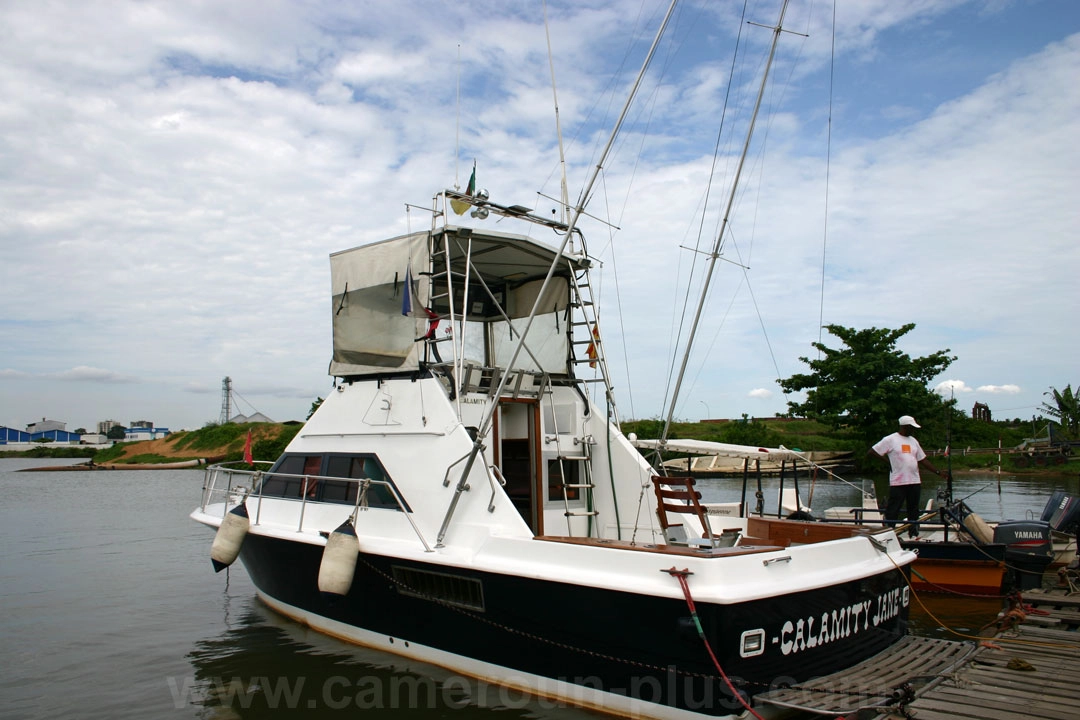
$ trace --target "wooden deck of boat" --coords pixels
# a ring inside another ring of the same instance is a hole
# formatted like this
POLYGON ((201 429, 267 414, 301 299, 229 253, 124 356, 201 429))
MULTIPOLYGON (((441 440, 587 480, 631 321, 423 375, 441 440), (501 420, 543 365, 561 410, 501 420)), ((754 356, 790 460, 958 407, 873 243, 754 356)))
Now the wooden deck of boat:
POLYGON ((986 644, 910 637, 853 669, 809 682, 802 687, 776 691, 756 696, 758 701, 833 717, 844 715, 894 720, 915 716, 919 720, 1073 720, 1080 715, 1080 601, 1080 594, 1068 595, 1064 589, 1024 592, 1024 604, 1032 607, 1021 624, 1002 630, 986 644), (896 702, 903 696, 902 708, 896 702))

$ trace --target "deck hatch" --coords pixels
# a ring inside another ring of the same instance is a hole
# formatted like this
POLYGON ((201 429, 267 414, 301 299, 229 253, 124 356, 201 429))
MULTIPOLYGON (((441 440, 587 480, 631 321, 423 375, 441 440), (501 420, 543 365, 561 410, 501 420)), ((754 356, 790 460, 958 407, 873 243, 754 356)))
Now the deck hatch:
POLYGON ((402 594, 478 611, 485 611, 482 582, 478 579, 393 565, 392 574, 398 589, 402 594))

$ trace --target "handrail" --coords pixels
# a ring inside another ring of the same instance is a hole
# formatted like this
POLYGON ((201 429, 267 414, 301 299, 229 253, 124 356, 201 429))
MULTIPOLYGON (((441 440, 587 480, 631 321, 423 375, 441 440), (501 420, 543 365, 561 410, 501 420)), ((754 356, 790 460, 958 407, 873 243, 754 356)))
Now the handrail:
MULTIPOLYGON (((301 480, 300 512, 297 532, 303 532, 303 525, 306 508, 309 501, 327 505, 340 504, 316 501, 308 497, 307 491, 313 482, 343 482, 357 485, 357 503, 370 486, 377 485, 385 487, 421 542, 426 552, 433 552, 413 518, 405 500, 394 484, 387 480, 304 474, 295 474, 275 472, 271 475, 264 470, 228 467, 236 462, 215 464, 206 468, 204 479, 202 511, 206 509, 215 495, 223 496, 226 513, 229 505, 229 497, 240 488, 245 491, 245 499, 252 492, 257 492, 259 507, 254 524, 260 524, 264 484, 267 477, 301 480), (233 477, 251 478, 250 487, 233 484, 233 477), (224 488, 219 486, 224 481, 224 488)), ((273 499, 291 501, 299 498, 285 497, 273 497, 273 499)), ((256 464, 272 465, 273 463, 260 461, 256 464)))
POLYGON ((489 483, 492 489, 492 493, 488 508, 489 513, 495 511, 495 500, 498 492, 493 482, 497 480, 502 487, 505 487, 506 481, 497 465, 492 464, 487 467, 492 472, 488 473, 489 483))

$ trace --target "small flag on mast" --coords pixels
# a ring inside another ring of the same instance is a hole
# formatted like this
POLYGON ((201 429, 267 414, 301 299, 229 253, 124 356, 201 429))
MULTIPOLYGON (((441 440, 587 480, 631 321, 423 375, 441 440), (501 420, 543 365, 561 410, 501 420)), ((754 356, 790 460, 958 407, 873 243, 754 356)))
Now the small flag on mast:
POLYGON ((592 340, 588 346, 587 351, 587 355, 590 360, 589 364, 591 369, 597 367, 598 355, 596 344, 599 340, 599 334, 598 325, 593 325, 592 332, 592 340))
MULTIPOLYGON (((454 212, 459 215, 463 215, 470 207, 469 203, 465 201, 456 199, 449 201, 454 212)), ((468 196, 473 196, 475 192, 476 182, 476 165, 474 160, 472 172, 465 193, 468 196)))

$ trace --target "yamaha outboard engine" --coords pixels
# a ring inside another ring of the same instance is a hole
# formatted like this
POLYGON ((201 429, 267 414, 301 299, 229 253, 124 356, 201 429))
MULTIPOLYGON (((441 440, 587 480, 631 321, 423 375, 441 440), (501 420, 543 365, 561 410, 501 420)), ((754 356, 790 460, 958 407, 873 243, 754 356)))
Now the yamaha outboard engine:
POLYGON ((1068 534, 1076 534, 1080 529, 1080 498, 1069 495, 1059 490, 1053 493, 1043 511, 1041 520, 1049 523, 1053 530, 1068 534))
MULTIPOLYGON (((1067 535, 1072 534, 1080 547, 1080 498, 1067 494, 1063 491, 1058 490, 1053 493, 1044 510, 1041 519, 1049 523, 1053 531, 1067 535)), ((1073 560, 1069 568, 1077 567, 1077 560, 1073 560)))
POLYGON ((1040 520, 1023 520, 1019 521, 1005 521, 998 524, 994 530, 993 542, 1005 544, 1005 563, 1013 570, 1015 585, 1020 591, 1042 588, 1042 575, 1054 558, 1051 536, 1051 524, 1040 520))

